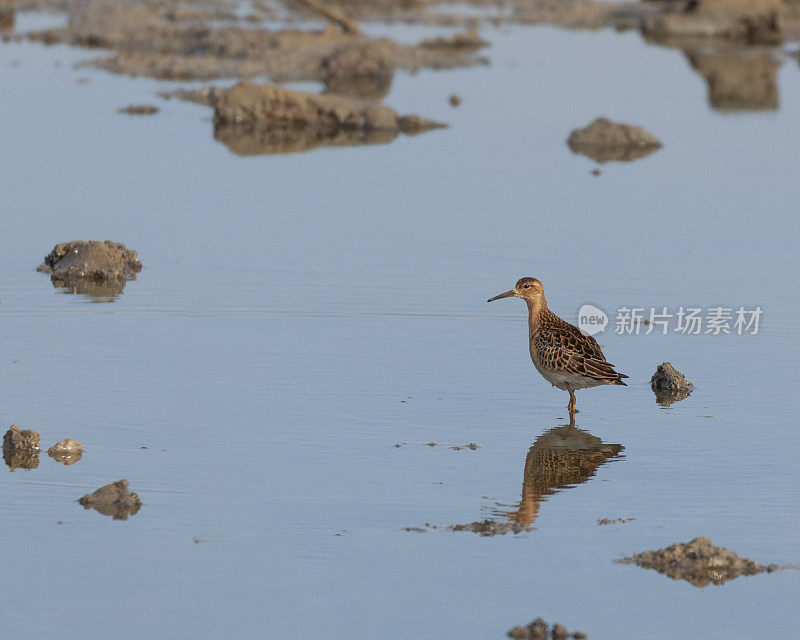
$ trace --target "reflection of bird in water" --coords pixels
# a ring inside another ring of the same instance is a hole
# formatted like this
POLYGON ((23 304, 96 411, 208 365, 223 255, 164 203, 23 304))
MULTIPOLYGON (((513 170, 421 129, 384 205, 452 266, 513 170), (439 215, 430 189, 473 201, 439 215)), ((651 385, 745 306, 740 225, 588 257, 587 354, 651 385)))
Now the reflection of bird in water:
POLYGON ((594 475, 598 467, 610 460, 621 457, 622 445, 603 443, 600 438, 574 426, 574 421, 570 424, 553 428, 538 437, 529 451, 526 458, 522 491, 522 498, 516 510, 507 513, 507 517, 520 525, 527 526, 532 525, 537 515, 540 503, 544 497, 586 481, 594 475))
POLYGON ((600 347, 594 338, 584 334, 576 327, 568 323, 549 310, 541 282, 534 278, 527 277, 519 280, 513 289, 489 299, 488 302, 507 297, 520 297, 527 303, 529 316, 529 350, 534 366, 545 379, 558 388, 569 392, 570 398, 568 410, 575 412, 575 390, 606 384, 613 385, 626 385, 621 379, 629 377, 614 371, 612 364, 607 362, 600 347))

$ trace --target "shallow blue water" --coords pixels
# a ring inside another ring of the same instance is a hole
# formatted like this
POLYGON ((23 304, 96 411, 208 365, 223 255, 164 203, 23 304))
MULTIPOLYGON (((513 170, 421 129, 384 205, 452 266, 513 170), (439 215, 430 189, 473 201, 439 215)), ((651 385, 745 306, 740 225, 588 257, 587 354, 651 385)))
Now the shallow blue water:
POLYGON ((541 616, 597 638, 794 638, 800 573, 785 570, 700 589, 644 569, 612 563, 620 556, 702 536, 762 562, 800 562, 797 400, 793 370, 798 357, 797 163, 800 74, 791 60, 780 69, 781 107, 775 112, 723 114, 707 106, 705 85, 679 52, 644 45, 637 35, 514 28, 488 31, 490 67, 396 76, 387 104, 451 124, 450 128, 377 146, 334 148, 286 156, 237 157, 212 138, 209 109, 153 96, 171 85, 70 67, 93 52, 13 43, 0 46, 0 74, 8 96, 0 130, 3 235, 0 239, 0 381, 3 421, 39 430, 44 447, 70 436, 87 448, 83 460, 67 468, 42 455, 38 469, 2 473, 0 506, 9 588, 5 632, 14 637, 163 637, 502 638, 509 627, 541 616), (610 328, 598 338, 610 360, 631 377, 628 388, 600 388, 579 393, 577 426, 625 451, 580 485, 543 497, 530 533, 483 538, 440 528, 486 518, 519 503, 527 451, 540 434, 566 422, 566 396, 539 379, 527 356, 524 305, 515 299, 484 303, 525 274, 542 279, 552 309, 573 322, 581 304, 592 303, 612 314, 622 306, 763 307, 762 329, 757 336, 616 335, 610 328), (138 250, 145 269, 112 305, 60 293, 35 268, 55 243, 79 238, 119 240, 138 250), (654 155, 630 164, 608 163, 592 177, 593 162, 568 150, 565 137, 599 115, 644 125, 665 143, 654 155), (82 509, 74 499, 123 476, 145 502, 140 511, 123 523, 82 509), (664 359, 673 362, 697 387, 691 397, 664 410, 656 404, 647 381, 664 359), (134 119, 115 110, 132 102, 156 102, 162 112, 134 119), (633 522, 599 527, 602 518, 635 517, 633 522), (426 533, 405 532, 426 522, 441 527, 426 533), (446 103, 455 90, 465 99, 457 110, 446 103), (450 450, 473 441, 479 449, 450 450))

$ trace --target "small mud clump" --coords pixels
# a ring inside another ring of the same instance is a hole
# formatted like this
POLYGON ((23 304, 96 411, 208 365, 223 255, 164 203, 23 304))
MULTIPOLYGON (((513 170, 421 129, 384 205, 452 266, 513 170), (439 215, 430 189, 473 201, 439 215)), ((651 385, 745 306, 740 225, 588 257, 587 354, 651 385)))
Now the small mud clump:
POLYGON ((532 531, 533 527, 523 525, 516 522, 501 522, 485 519, 485 520, 464 524, 455 524, 448 527, 453 531, 468 531, 479 534, 482 537, 489 537, 497 535, 505 535, 509 533, 519 534, 525 532, 532 531))
POLYGON ((665 362, 658 366, 656 371, 651 378, 651 386, 655 392, 657 390, 666 391, 691 390, 693 386, 692 383, 686 380, 684 375, 673 367, 670 362, 665 362))
POLYGON ((603 518, 597 520, 597 524, 600 526, 609 525, 620 523, 622 524, 636 520, 636 518, 631 517, 627 518, 617 518, 613 519, 603 518))
POLYGON ((633 125, 617 123, 602 117, 597 119, 585 128, 573 130, 567 141, 570 148, 573 152, 583 154, 600 163, 611 161, 631 161, 648 156, 662 146, 658 139, 641 127, 633 125))
POLYGON ((474 450, 472 451, 477 450, 478 446, 476 443, 467 443, 469 444, 459 445, 454 445, 450 447, 453 451, 454 450, 458 451, 464 449, 474 450))
POLYGON ((127 479, 123 479, 102 487, 93 493, 84 495, 77 501, 87 509, 94 509, 104 515, 110 515, 116 520, 126 520, 129 515, 135 515, 141 507, 141 502, 136 493, 130 491, 127 479))
POLYGON ((3 440, 3 458, 10 470, 13 471, 18 468, 29 470, 38 467, 39 461, 39 447, 40 437, 38 433, 32 430, 20 430, 16 425, 12 425, 5 434, 3 440))
POLYGON ((159 108, 150 104, 133 105, 133 104, 118 110, 119 113, 131 115, 152 115, 159 112, 159 108))
POLYGON ((403 529, 408 532, 413 532, 422 533, 438 529, 438 526, 430 523, 426 523, 421 527, 413 527, 415 526, 404 527, 403 529))
POLYGON ((51 275, 51 281, 55 287, 66 287, 70 293, 79 293, 100 297, 112 297, 122 293, 126 281, 135 279, 142 266, 135 251, 127 249, 124 244, 110 241, 74 241, 56 245, 36 270, 51 275))
POLYGON ((656 371, 651 378, 651 387, 656 396, 656 402, 660 405, 666 407, 689 396, 693 389, 693 384, 684 378, 686 377, 674 368, 670 362, 665 362, 658 366, 656 371))
POLYGON ((579 632, 569 633, 565 626, 560 623, 555 623, 550 630, 547 624, 542 618, 537 618, 526 626, 517 625, 507 632, 509 638, 516 640, 566 640, 571 637, 577 640, 581 640, 588 637, 585 633, 579 632))
POLYGON ((764 565, 752 560, 744 558, 726 548, 714 546, 708 537, 698 537, 689 542, 672 545, 664 549, 647 551, 616 561, 623 564, 634 564, 641 567, 655 570, 675 580, 683 579, 698 587, 704 587, 711 583, 718 585, 742 575, 754 575, 775 570, 780 567, 774 564, 764 565))
POLYGON ((83 451, 83 447, 81 443, 72 439, 64 439, 48 449, 48 455, 56 461, 68 466, 73 464, 81 459, 83 451))
POLYGON ((37 432, 30 430, 20 430, 16 425, 12 425, 4 435, 3 442, 4 449, 13 449, 17 450, 21 449, 34 450, 39 450, 40 436, 37 432))
POLYGON ((460 106, 462 102, 462 98, 460 94, 454 93, 449 98, 449 103, 452 107, 456 107, 460 106))

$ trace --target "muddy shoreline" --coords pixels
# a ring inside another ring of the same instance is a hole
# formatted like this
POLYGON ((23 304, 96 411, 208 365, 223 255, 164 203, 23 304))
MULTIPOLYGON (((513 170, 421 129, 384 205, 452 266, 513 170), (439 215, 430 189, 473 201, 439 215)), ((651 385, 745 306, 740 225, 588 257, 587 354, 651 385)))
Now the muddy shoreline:
MULTIPOLYGON (((776 0, 744 3, 734 0, 607 2, 596 0, 510 0, 500 6, 480 0, 465 3, 423 2, 386 3, 375 0, 354 0, 338 3, 335 11, 315 0, 298 0, 288 3, 257 0, 236 11, 236 6, 223 0, 183 3, 167 0, 154 3, 141 0, 8 0, 0 6, 0 38, 69 45, 87 49, 85 64, 114 73, 176 81, 202 81, 261 78, 273 83, 318 81, 326 93, 378 101, 388 94, 396 71, 414 73, 422 69, 446 70, 489 64, 491 28, 507 24, 556 26, 571 29, 638 31, 650 43, 684 51, 690 67, 707 81, 710 106, 721 111, 775 109, 778 104, 777 71, 786 56, 781 46, 800 39, 800 2, 776 0), (370 24, 398 24, 437 26, 450 32, 409 44, 369 35, 370 24), (13 33, 15 10, 66 14, 64 27, 13 33)), ((263 139, 249 145, 233 144, 254 153, 256 148, 275 146, 263 139)), ((221 132, 218 139, 241 139, 241 134, 221 132)), ((289 140, 285 146, 304 146, 289 140)))

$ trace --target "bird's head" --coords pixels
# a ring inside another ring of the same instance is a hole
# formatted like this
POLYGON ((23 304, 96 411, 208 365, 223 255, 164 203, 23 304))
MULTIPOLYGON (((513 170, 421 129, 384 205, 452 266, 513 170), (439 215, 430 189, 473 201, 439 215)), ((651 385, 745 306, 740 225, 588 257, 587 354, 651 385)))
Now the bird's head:
POLYGON ((522 277, 516 284, 514 288, 506 292, 490 298, 487 302, 491 302, 502 298, 511 297, 518 297, 530 302, 536 303, 544 300, 544 293, 542 284, 538 279, 530 277, 522 277))

